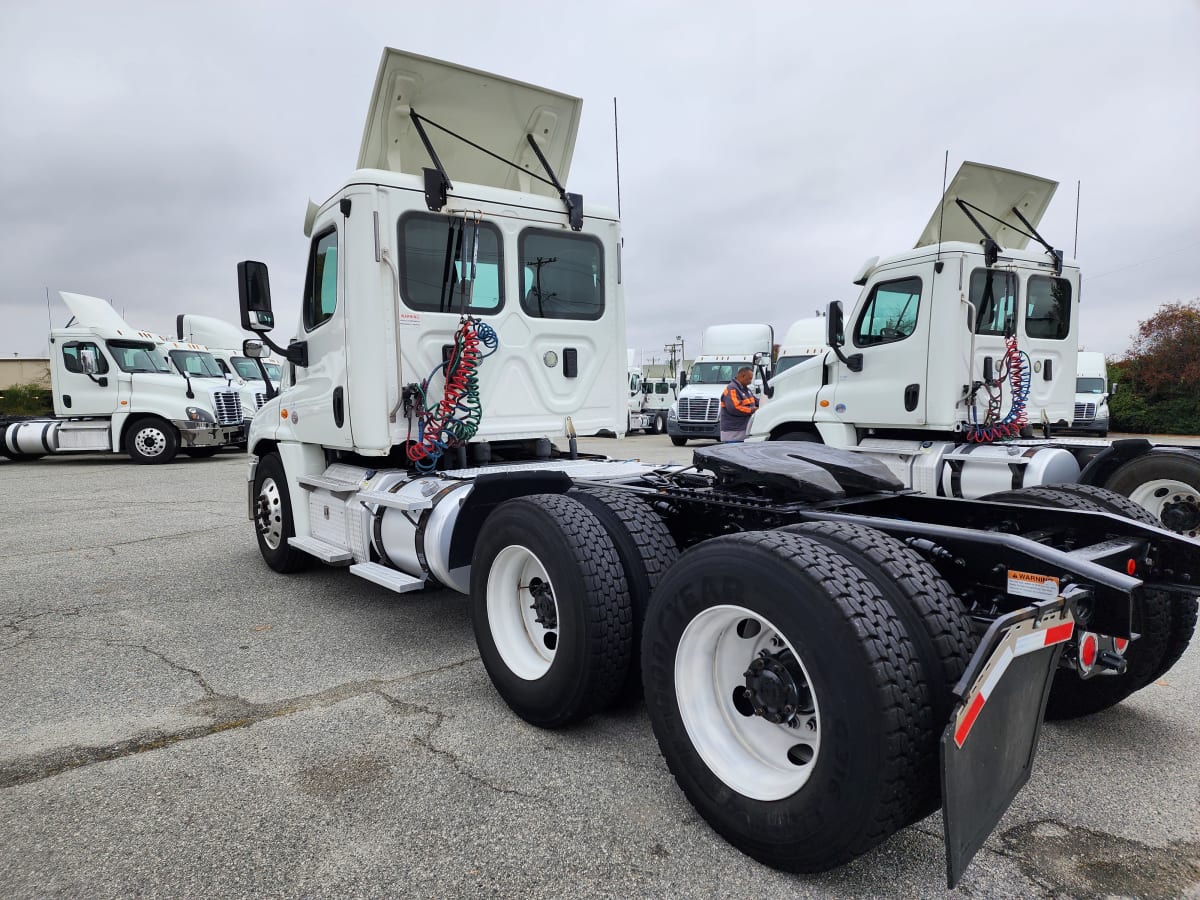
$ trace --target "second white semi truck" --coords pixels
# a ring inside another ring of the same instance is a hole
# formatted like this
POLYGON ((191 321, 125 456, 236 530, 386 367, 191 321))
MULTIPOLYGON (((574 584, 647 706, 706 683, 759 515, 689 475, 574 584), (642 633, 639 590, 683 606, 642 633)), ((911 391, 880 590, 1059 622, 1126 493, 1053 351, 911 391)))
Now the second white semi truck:
POLYGON ((1064 483, 1106 488, 1133 499, 1168 530, 1200 538, 1200 453, 1193 449, 1152 445, 1145 440, 1048 439, 1052 430, 1068 428, 1075 417, 1077 352, 1081 303, 1078 265, 1044 241, 1036 229, 1057 185, 1054 181, 985 165, 964 163, 913 249, 887 257, 871 257, 852 280, 863 289, 854 305, 829 304, 826 351, 820 364, 802 366, 775 380, 772 400, 754 415, 748 440, 816 441, 883 463, 907 487, 935 496, 978 498, 1009 490, 1064 483))
POLYGON ((73 315, 69 325, 50 330, 51 379, 55 417, 0 422, 0 454, 23 461, 49 454, 91 452, 125 452, 134 462, 152 464, 171 462, 180 451, 199 458, 240 440, 244 429, 239 394, 222 379, 194 383, 174 370, 160 347, 159 336, 130 327, 106 300, 63 291, 59 294, 73 315))
MULTIPOLYGON (((617 217, 565 189, 582 102, 572 96, 391 49, 382 59, 356 170, 308 218, 309 251, 297 338, 283 347, 269 338, 274 322, 266 265, 248 260, 237 266, 242 323, 284 356, 297 373, 287 391, 267 401, 251 423, 248 510, 262 557, 277 572, 294 572, 319 561, 397 593, 442 585, 467 595, 481 661, 500 696, 520 717, 543 728, 565 725, 642 692, 661 751, 684 794, 723 837, 758 860, 790 871, 821 871, 853 859, 941 806, 950 880, 954 884, 1029 775, 1043 715, 1078 716, 1113 706, 1175 664, 1195 625, 1200 545, 1157 528, 1127 499, 1104 491, 1012 494, 999 503, 917 496, 881 463, 812 443, 724 445, 695 451, 695 468, 587 458, 574 450, 575 432, 621 431, 627 420, 622 247, 617 217)), ((737 362, 771 351, 768 339, 737 362)))

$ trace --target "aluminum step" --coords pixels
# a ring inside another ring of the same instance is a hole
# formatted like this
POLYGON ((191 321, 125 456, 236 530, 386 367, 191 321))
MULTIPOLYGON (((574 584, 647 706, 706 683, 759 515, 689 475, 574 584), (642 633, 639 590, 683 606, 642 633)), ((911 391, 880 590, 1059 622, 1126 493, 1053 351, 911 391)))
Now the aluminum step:
POLYGON ((418 578, 388 567, 375 563, 359 563, 351 566, 350 571, 354 574, 398 593, 410 592, 423 588, 425 584, 425 578, 418 578))
POLYGON ((403 511, 416 511, 430 508, 432 504, 430 498, 419 498, 403 497, 387 491, 376 491, 364 490, 357 493, 357 499, 363 502, 376 504, 381 506, 399 509, 403 511))
POLYGON ((359 487, 357 483, 347 482, 322 476, 306 475, 299 475, 296 482, 302 487, 310 490, 318 488, 326 490, 335 495, 347 495, 355 493, 359 487))
POLYGON ((289 545, 313 556, 328 564, 343 565, 350 563, 354 558, 351 552, 335 545, 325 542, 313 537, 298 537, 294 536, 289 538, 289 545))

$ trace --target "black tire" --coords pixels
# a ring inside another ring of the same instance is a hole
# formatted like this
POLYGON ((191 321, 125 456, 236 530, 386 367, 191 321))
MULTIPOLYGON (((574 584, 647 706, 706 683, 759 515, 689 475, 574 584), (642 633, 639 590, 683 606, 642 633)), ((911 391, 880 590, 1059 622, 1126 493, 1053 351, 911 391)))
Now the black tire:
POLYGON ((797 430, 784 433, 770 439, 776 441, 791 441, 806 442, 823 443, 821 437, 815 432, 797 430))
POLYGON ((155 416, 148 416, 134 420, 128 424, 125 433, 125 449, 132 461, 139 464, 165 464, 171 462, 177 454, 179 447, 179 436, 175 427, 164 420, 155 416))
POLYGON ((192 458, 203 459, 213 457, 219 451, 220 447, 193 447, 184 449, 185 454, 192 458))
POLYGON ((1135 498, 1138 503, 1146 507, 1165 529, 1194 538, 1200 537, 1200 455, 1190 451, 1151 451, 1124 463, 1110 476, 1104 486, 1122 495, 1135 498), (1180 489, 1172 490, 1165 484, 1154 490, 1149 489, 1150 482, 1176 483, 1180 489))
POLYGON ((774 531, 728 535, 702 542, 683 554, 657 588, 647 614, 641 653, 647 707, 660 749, 684 794, 713 828, 737 848, 765 864, 790 871, 815 872, 836 867, 874 847, 908 822, 917 770, 914 752, 928 740, 929 701, 906 629, 868 576, 827 545, 805 536, 774 531), (811 720, 797 721, 796 736, 815 731, 820 745, 808 760, 793 755, 803 744, 790 747, 785 757, 797 771, 781 765, 776 748, 768 766, 739 739, 712 743, 704 733, 757 732, 788 743, 793 739, 789 724, 775 724, 744 711, 751 703, 738 688, 742 651, 749 663, 769 647, 778 647, 777 662, 794 652, 815 702, 811 720), (757 799, 740 785, 761 771, 781 773, 772 793, 757 799), (727 685, 705 675, 704 634, 713 638, 713 672, 733 671, 727 685), (696 705, 694 699, 709 694, 715 703, 696 705), (697 732, 689 732, 684 709, 697 732))
MULTIPOLYGON (((1124 495, 1108 489, 1096 486, 1076 483, 1058 483, 1025 488, 1017 492, 1023 497, 1032 496, 1057 496, 1064 493, 1085 499, 1101 511, 1113 513, 1140 523, 1161 527, 1159 520, 1143 507, 1134 502, 1124 495)), ((992 495, 989 499, 996 499, 996 495, 992 495)))
POLYGON ((679 447, 685 446, 689 438, 682 436, 671 436, 671 441, 674 446, 679 447))
POLYGON ((655 429, 655 434, 661 434, 666 433, 667 427, 667 413, 663 411, 656 416, 655 429))
MULTIPOLYGON (((1081 679, 1073 670, 1061 668, 1054 675, 1045 715, 1046 720, 1066 720, 1093 714, 1116 705, 1155 680, 1166 670, 1163 666, 1172 643, 1172 601, 1170 595, 1159 591, 1146 591, 1143 596, 1141 621, 1134 624, 1140 636, 1129 645, 1124 655, 1128 667, 1121 675, 1097 675, 1089 679, 1081 679)), ((1132 510, 1109 495, 1081 489, 1087 486, 1069 484, 1030 487, 987 496, 982 499, 1019 503, 1048 508, 1071 509, 1129 514, 1132 510)), ((1144 512, 1137 514, 1137 520, 1144 521, 1154 517, 1144 512)), ((1190 637, 1190 633, 1179 650, 1180 656, 1190 637)))
POLYGON ((655 435, 661 433, 663 421, 657 413, 651 416, 649 426, 644 430, 648 434, 655 435))
POLYGON ((533 725, 552 729, 574 723, 610 705, 624 685, 633 658, 632 617, 629 593, 618 552, 600 520, 575 498, 557 494, 541 494, 506 501, 489 514, 473 554, 470 601, 474 630, 481 658, 497 691, 514 712, 533 725), (503 623, 521 620, 527 599, 539 600, 531 586, 538 581, 549 587, 555 624, 551 658, 523 676, 515 669, 521 654, 529 655, 521 640, 533 645, 533 631, 513 637, 503 623), (511 600, 506 594, 505 572, 526 572, 505 562, 514 556, 519 559, 532 555, 547 578, 531 577, 528 585, 519 586, 511 600), (498 628, 508 660, 497 645, 498 628))
POLYGON ((314 558, 289 544, 289 538, 295 536, 295 528, 285 470, 280 455, 271 453, 260 458, 256 467, 254 483, 256 537, 261 555, 270 568, 277 572, 285 574, 301 570, 310 566, 314 558))
POLYGON ((786 527, 781 531, 809 536, 830 546, 860 569, 876 584, 910 636, 929 691, 932 727, 922 747, 917 748, 921 776, 914 788, 913 821, 928 815, 940 807, 939 739, 957 701, 953 691, 979 643, 960 598, 928 561, 896 539, 878 530, 850 523, 816 522, 786 527))
POLYGON ((632 620, 632 658, 624 688, 619 699, 631 699, 640 695, 642 684, 637 650, 640 646, 643 624, 651 594, 667 571, 679 557, 678 547, 662 518, 632 492, 613 488, 600 488, 573 489, 568 495, 579 502, 596 516, 613 542, 622 567, 629 592, 632 620))

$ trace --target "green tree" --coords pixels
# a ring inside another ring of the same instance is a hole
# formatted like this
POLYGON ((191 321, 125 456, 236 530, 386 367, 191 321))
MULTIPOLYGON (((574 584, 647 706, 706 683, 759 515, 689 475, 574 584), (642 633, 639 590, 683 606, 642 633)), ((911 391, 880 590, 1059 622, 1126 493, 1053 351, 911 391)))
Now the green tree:
POLYGON ((1141 322, 1124 359, 1112 364, 1109 378, 1122 386, 1110 401, 1113 429, 1119 431, 1178 434, 1200 434, 1200 298, 1187 302, 1166 303, 1150 318, 1141 322))

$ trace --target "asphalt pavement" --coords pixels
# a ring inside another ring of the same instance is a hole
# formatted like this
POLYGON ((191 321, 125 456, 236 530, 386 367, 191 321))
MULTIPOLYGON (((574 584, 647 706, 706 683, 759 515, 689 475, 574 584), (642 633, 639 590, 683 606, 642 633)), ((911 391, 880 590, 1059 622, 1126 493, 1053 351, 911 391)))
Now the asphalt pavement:
MULTIPOLYGON (((445 591, 396 595, 334 567, 278 576, 261 561, 245 511, 245 456, 226 456, 139 467, 118 456, 61 457, 20 464, 0 460, 0 892, 6 897, 237 897, 241 896, 386 897, 761 897, 934 896, 946 893, 940 816, 935 813, 846 867, 817 876, 795 876, 762 867, 726 844, 693 810, 668 774, 641 706, 618 710, 562 731, 540 731, 514 717, 492 689, 476 650, 464 597, 445 591)), ((970 897, 1200 896, 1200 652, 1194 645, 1170 674, 1115 708, 1084 720, 1046 725, 1034 776, 971 866, 957 894, 970 897)), ((691 452, 658 435, 583 442, 583 448, 626 458, 690 462, 691 452)))

